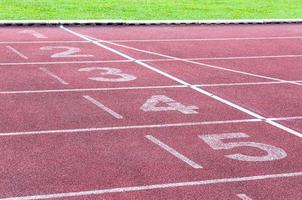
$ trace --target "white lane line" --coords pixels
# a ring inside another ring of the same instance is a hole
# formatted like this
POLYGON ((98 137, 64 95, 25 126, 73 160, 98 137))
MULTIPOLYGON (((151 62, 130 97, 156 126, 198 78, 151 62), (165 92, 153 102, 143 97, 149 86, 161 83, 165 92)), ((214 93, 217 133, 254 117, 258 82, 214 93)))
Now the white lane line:
MULTIPOLYGON (((262 55, 256 56, 239 56, 221 57, 205 57, 197 58, 199 57, 191 58, 182 58, 184 59, 192 61, 209 60, 233 60, 250 59, 267 59, 272 58, 270 59, 277 58, 298 58, 302 57, 302 55, 298 54, 294 55, 296 54, 286 54, 284 55, 268 55, 260 56, 262 55)), ((159 58, 157 59, 141 59, 141 61, 146 62, 154 62, 169 61, 173 61, 176 59, 168 58, 159 58)))
POLYGON ((50 64, 54 65, 59 64, 81 64, 98 63, 118 63, 131 62, 133 61, 125 60, 102 60, 98 61, 60 61, 42 62, 29 62, 21 63, 23 62, 13 63, 0 63, 0 66, 5 67, 5 66, 14 65, 41 65, 45 64, 49 65, 50 64))
MULTIPOLYGON (((202 84, 196 85, 194 86, 201 87, 214 87, 231 86, 238 86, 255 85, 266 85, 281 84, 285 84, 288 82, 272 81, 268 81, 264 82, 246 82, 230 83, 225 83, 209 84, 202 84)), ((302 81, 298 80, 296 81, 288 81, 291 82, 302 82, 302 81)))
POLYGON ((193 161, 188 158, 171 147, 167 145, 158 139, 151 135, 146 135, 145 138, 146 138, 153 143, 157 145, 171 154, 182 161, 186 163, 192 167, 196 169, 200 169, 203 168, 202 166, 193 161))
POLYGON ((93 91, 105 91, 124 90, 135 90, 154 89, 158 89, 177 88, 184 88, 187 86, 181 85, 170 85, 164 86, 164 85, 162 86, 141 86, 125 87, 107 88, 84 88, 66 89, 59 89, 41 90, 29 90, 11 91, 0 91, 0 94, 22 94, 41 93, 47 93, 66 92, 74 92, 93 91))
MULTIPOLYGON (((159 128, 180 127, 190 126, 211 125, 227 124, 240 123, 246 123, 261 122, 265 120, 254 118, 252 119, 228 120, 216 121, 210 121, 194 122, 178 123, 162 124, 140 125, 123 126, 107 127, 87 128, 73 129, 69 129, 47 130, 32 131, 14 132, 4 132, 0 133, 0 136, 13 136, 34 135, 44 134, 67 133, 78 133, 85 132, 106 131, 122 130, 133 129, 159 128)), ((302 119, 302 116, 298 116, 294 117, 289 117, 271 118, 267 118, 267 120, 274 121, 285 121, 289 120, 302 119)))
POLYGON ((74 192, 58 193, 41 195, 25 196, 21 196, 2 198, 0 200, 35 200, 54 199, 70 197, 77 197, 95 195, 100 195, 114 193, 119 193, 139 191, 153 190, 157 190, 173 188, 187 187, 218 184, 225 183, 247 182, 250 181, 258 181, 272 179, 288 178, 293 177, 298 177, 302 176, 302 172, 293 172, 289 173, 271 174, 253 176, 237 177, 217 179, 202 180, 198 181, 185 182, 181 182, 167 183, 147 185, 126 187, 112 188, 95 190, 85 191, 74 192))
MULTIPOLYGON (((287 36, 281 37, 283 36, 279 37, 277 36, 275 37, 256 37, 248 38, 250 37, 234 38, 180 38, 162 39, 136 40, 138 39, 130 40, 109 40, 107 41, 114 42, 124 43, 133 42, 181 42, 200 41, 212 41, 219 40, 217 41, 236 40, 274 40, 293 39, 302 39, 302 36, 291 36, 285 37, 287 36)), ((31 41, 0 41, 0 44, 7 44, 11 43, 18 44, 25 44, 30 43, 28 44, 35 43, 89 43, 89 41, 73 40, 67 41, 69 40, 51 40, 41 41, 33 40, 31 41)))
MULTIPOLYGON (((41 93, 46 93, 67 92, 74 92, 95 91, 104 91, 125 90, 133 90, 154 89, 158 89, 179 88, 186 88, 190 86, 180 85, 163 85, 161 86, 137 86, 123 87, 103 88, 84 88, 64 89, 58 89, 38 90, 17 90, 1 91, 0 89, 0 94, 22 94, 41 93)), ((205 84, 195 85, 193 86, 200 87, 216 87, 231 86, 235 86, 256 85, 266 85, 281 84, 285 84, 285 82, 279 82, 275 81, 277 82, 253 82, 241 83, 211 84, 205 84)), ((294 82, 299 82, 301 83, 302 81, 296 81, 294 82)))
MULTIPOLYGON (((180 42, 199 41, 225 41, 244 40, 274 40, 293 39, 302 39, 302 36, 279 36, 273 37, 275 36, 272 36, 268 37, 242 37, 224 38, 200 38, 182 39, 175 38, 173 39, 144 39, 138 40, 140 39, 126 40, 107 40, 110 42, 126 43, 131 42, 180 42)), ((103 41, 101 40, 96 40, 99 41, 103 41)))
MULTIPOLYGON (((166 77, 186 86, 188 86, 192 89, 207 96, 212 98, 222 103, 232 107, 238 110, 254 117, 261 120, 265 120, 265 122, 296 136, 302 138, 302 133, 299 132, 295 130, 289 128, 274 121, 270 120, 266 120, 266 118, 254 112, 228 100, 222 98, 206 90, 197 87, 180 79, 160 70, 154 67, 125 54, 105 45, 98 42, 94 41, 90 38, 64 27, 65 26, 60 26, 60 28, 87 41, 93 41, 93 45, 94 44, 110 51, 130 60, 134 60, 134 62, 149 69, 158 73, 166 77)), ((106 43, 114 45, 115 43, 104 41, 106 43)), ((173 58, 170 56, 165 56, 168 57, 173 58)))
POLYGON ((58 81, 62 84, 64 85, 68 85, 69 83, 65 81, 61 78, 47 69, 43 67, 40 67, 39 69, 46 74, 50 76, 58 81))
POLYGON ((7 48, 22 58, 26 60, 29 58, 14 48, 10 46, 6 46, 6 48, 7 48))
POLYGON ((123 116, 117 113, 111 109, 107 107, 100 102, 93 98, 87 95, 86 95, 82 97, 84 97, 84 98, 93 104, 105 111, 114 117, 118 119, 123 119, 123 116))
POLYGON ((80 40, 76 41, 70 41, 64 40, 66 41, 62 40, 61 41, 59 40, 55 40, 41 41, 33 40, 31 41, 0 41, 0 44, 31 44, 36 43, 34 44, 53 43, 90 43, 87 41, 80 40))
POLYGON ((190 58, 187 60, 193 60, 191 61, 198 60, 232 60, 249 59, 258 59, 275 58, 295 58, 302 57, 302 55, 272 55, 270 56, 243 56, 227 57, 214 57, 210 58, 212 57, 204 58, 190 58))
POLYGON ((249 197, 245 194, 237 194, 237 198, 238 197, 243 200, 251 200, 253 199, 249 197))
POLYGON ((275 121, 282 121, 293 120, 302 119, 302 116, 294 116, 290 117, 286 117, 272 118, 267 118, 268 120, 275 121))
MULTIPOLYGON (((29 62, 21 63, 23 62, 13 63, 0 63, 0 66, 17 65, 32 65, 51 64, 69 64, 94 63, 119 63, 128 62, 132 62, 134 61, 126 60, 104 60, 94 61, 88 60, 86 61, 61 61, 41 62, 29 62)), ((218 57, 198 58, 183 58, 183 59, 191 61, 208 60, 227 60, 246 59, 256 59, 275 58, 295 58, 302 57, 302 55, 277 55, 273 56, 253 56, 233 57, 218 57)), ((164 58, 160 59, 139 59, 140 61, 145 62, 157 62, 161 61, 166 62, 171 61, 175 61, 175 58, 164 58)), ((82 42, 87 42, 92 43, 89 41, 84 41, 82 42)))
MULTIPOLYGON (((248 38, 250 37, 242 38, 184 38, 158 39, 140 40, 134 39, 136 40, 109 40, 107 41, 114 42, 126 43, 131 42, 181 42, 200 41, 212 41, 219 40, 217 41, 234 40, 271 40, 296 39, 302 39, 302 36, 294 36, 284 37, 280 36, 282 37, 260 37, 248 38)), ((0 41, 0 44, 11 44, 9 43, 16 44, 25 44, 30 43, 28 44, 35 43, 89 43, 89 41, 73 40, 51 40, 41 41, 33 40, 31 41, 0 41)))
POLYGON ((0 133, 0 136, 14 136, 35 135, 46 134, 65 133, 79 133, 84 132, 105 131, 121 130, 136 129, 141 129, 152 128, 150 129, 158 128, 179 127, 191 126, 206 125, 230 124, 235 123, 242 123, 255 122, 259 122, 263 120, 255 119, 243 119, 241 120, 236 120, 214 121, 192 122, 183 123, 161 124, 142 125, 120 126, 111 127, 89 128, 72 129, 50 130, 29 131, 17 132, 4 132, 0 133))

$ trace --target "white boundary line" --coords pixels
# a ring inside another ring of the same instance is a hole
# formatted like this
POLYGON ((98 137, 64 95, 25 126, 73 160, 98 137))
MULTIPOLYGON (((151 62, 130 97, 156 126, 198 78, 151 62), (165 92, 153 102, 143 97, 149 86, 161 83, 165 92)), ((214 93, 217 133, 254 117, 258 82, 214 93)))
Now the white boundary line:
MULTIPOLYGON (((180 127, 190 126, 209 125, 229 124, 240 123, 242 123, 263 122, 264 120, 260 119, 253 118, 253 119, 228 120, 216 121, 191 122, 180 123, 164 124, 139 125, 120 126, 108 127, 86 128, 70 129, 66 129, 44 130, 29 131, 13 132, 0 132, 0 137, 3 136, 19 136, 34 135, 55 134, 57 133, 62 134, 69 134, 67 133, 75 134, 83 132, 109 131, 121 130, 136 129, 145 129, 152 128, 150 129, 159 128, 180 127)), ((266 120, 275 121, 299 120, 301 120, 302 116, 294 116, 292 117, 268 118, 266 120)))
POLYGON ((187 157, 177 151, 171 147, 167 145, 158 139, 151 135, 147 135, 144 137, 153 143, 157 145, 161 148, 165 150, 180 160, 186 163, 190 166, 195 169, 202 169, 203 167, 195 162, 191 160, 187 157))
POLYGON ((4 26, 11 25, 9 26, 16 25, 22 25, 26 26, 33 25, 62 25, 192 25, 197 24, 201 25, 214 24, 244 24, 283 24, 281 23, 289 24, 293 24, 302 23, 302 19, 250 19, 228 20, 116 20, 106 19, 104 20, 0 20, 0 25, 4 26))
POLYGON ((235 120, 215 121, 193 122, 180 123, 166 124, 161 124, 141 125, 119 126, 111 127, 89 128, 68 129, 46 130, 29 131, 17 132, 4 132, 0 133, 0 137, 3 136, 17 136, 34 135, 53 134, 58 133, 62 134, 63 133, 75 133, 73 134, 84 132, 106 131, 122 130, 133 129, 160 128, 177 127, 189 126, 208 125, 228 124, 237 123, 256 122, 260 122, 263 120, 255 119, 243 119, 241 120, 235 120))
POLYGON ((43 67, 40 67, 39 69, 46 74, 51 77, 55 79, 59 82, 64 85, 68 85, 69 83, 65 81, 61 78, 47 69, 43 67))
POLYGON ((187 86, 181 85, 163 85, 161 86, 137 86, 121 87, 103 88, 83 88, 65 89, 58 89, 40 90, 29 90, 3 91, 0 90, 0 94, 22 94, 41 93, 47 93, 66 92, 78 92, 97 91, 105 91, 124 90, 135 90, 152 89, 156 89, 175 88, 184 88, 187 86))
MULTIPOLYGON (((130 60, 134 60, 134 62, 144 67, 160 74, 166 77, 186 86, 188 86, 192 89, 198 92, 214 99, 220 102, 236 109, 249 115, 261 120, 263 120, 267 123, 272 125, 289 133, 298 137, 302 138, 302 133, 299 132, 295 130, 289 128, 276 122, 266 119, 265 117, 258 114, 250 110, 230 101, 220 97, 206 90, 197 87, 180 79, 162 71, 154 67, 143 62, 139 61, 132 57, 107 46, 98 42, 94 41, 87 37, 71 30, 61 26, 62 29, 85 40, 90 41, 94 44, 110 51, 125 58, 130 60)), ((110 44, 116 44, 114 43, 103 41, 110 44)))
MULTIPOLYGON (((124 43, 137 42, 180 42, 201 41, 221 41, 252 40, 273 40, 294 39, 302 39, 302 36, 266 36, 262 37, 240 37, 220 38, 179 38, 159 39, 142 39, 122 40, 118 40, 112 39, 114 40, 107 40, 110 42, 124 43)), ((39 43, 37 44, 44 43, 90 43, 90 41, 74 40, 43 40, 45 41, 37 40, 32 40, 30 41, 0 41, 0 44, 26 44, 39 43)))
POLYGON ((37 40, 33 40, 29 41, 0 41, 0 44, 31 44, 35 43, 33 44, 39 43, 37 44, 43 43, 41 44, 46 43, 89 43, 89 42, 81 40, 74 41, 70 40, 52 40, 54 41, 48 40, 43 40, 45 41, 37 40))
MULTIPOLYGON (((59 64, 75 64, 104 63, 122 63, 127 62, 127 63, 132 62, 134 61, 124 60, 104 60, 94 61, 89 60, 85 61, 60 61, 40 62, 19 62, 13 63, 15 62, 7 63, 0 63, 0 67, 4 67, 12 65, 35 65, 50 64, 54 65, 59 64)), ((269 56, 257 56, 227 57, 214 57, 194 58, 183 58, 183 59, 191 61, 212 60, 230 60, 251 59, 258 59, 279 58, 298 58, 302 57, 302 55, 273 55, 269 56)), ((164 58, 160 59, 137 59, 143 62, 164 62, 175 61, 175 58, 164 58)))
MULTIPOLYGON (((213 87, 230 86, 238 86, 255 85, 266 85, 281 84, 285 84, 288 82, 272 81, 269 81, 265 82, 245 82, 229 83, 220 83, 214 84, 216 83, 210 84, 201 84, 195 86, 202 87, 213 87)), ((302 81, 298 80, 299 81, 288 81, 291 82, 302 83, 302 81)))
POLYGON ((26 60, 29 58, 23 54, 16 49, 10 46, 6 46, 6 48, 10 50, 16 54, 20 57, 26 60))
MULTIPOLYGON (((209 60, 233 60, 250 59, 265 59, 272 58, 270 59, 277 58, 298 58, 302 57, 302 55, 300 54, 286 54, 284 55, 276 55, 258 56, 239 56, 221 57, 212 57, 194 58, 182 58, 184 59, 192 61, 209 60)), ((175 61, 175 59, 171 58, 163 58, 161 59, 141 59, 141 61, 146 62, 150 62, 171 61, 175 61)))
POLYGON ((0 67, 7 67, 11 65, 43 65, 47 64, 48 65, 65 64, 81 64, 98 63, 116 63, 131 62, 133 61, 125 60, 108 60, 92 61, 86 60, 88 61, 59 61, 41 62, 25 62, 7 63, 0 63, 0 67))
MULTIPOLYGON (((137 86, 121 87, 101 88, 86 88, 56 89, 32 90, 10 90, 4 91, 6 90, 0 90, 0 94, 26 94, 43 93, 47 93, 68 92, 77 92, 98 91, 104 91, 125 90, 133 90, 154 89, 158 89, 179 88, 187 88, 190 86, 180 85, 162 85, 160 86, 137 86)), ((200 84, 194 85, 192 86, 199 87, 214 87, 237 86, 258 85, 268 85, 281 84, 285 84, 288 82, 282 82, 274 81, 272 82, 253 82, 233 83, 229 83, 209 84, 200 84)), ((302 81, 289 81, 292 82, 302 83, 302 81)))
POLYGON ((131 192, 138 191, 155 190, 172 188, 185 187, 199 186, 206 185, 210 185, 224 183, 234 183, 238 182, 257 181, 264 180, 281 178, 300 177, 302 176, 302 172, 292 172, 290 173, 270 174, 253 176, 237 177, 227 178, 215 179, 205 180, 186 182, 181 182, 167 183, 147 185, 137 186, 124 187, 105 189, 85 191, 73 192, 50 194, 41 195, 12 197, 2 198, 0 200, 36 200, 53 199, 71 197, 75 197, 95 195, 99 195, 115 193, 131 192))
POLYGON ((90 96, 86 95, 84 95, 83 98, 85 98, 85 99, 93 104, 99 108, 100 108, 108 113, 117 119, 123 119, 123 116, 117 113, 111 109, 107 107, 103 104, 90 96))
MULTIPOLYGON (((302 39, 302 36, 269 36, 267 37, 244 37, 226 38, 204 38, 178 39, 177 38, 173 39, 142 39, 124 40, 107 40, 110 42, 124 43, 135 42, 178 42, 203 41, 225 41, 244 40, 273 40, 292 39, 302 39)), ((101 41, 102 40, 98 41, 101 42, 101 41)))

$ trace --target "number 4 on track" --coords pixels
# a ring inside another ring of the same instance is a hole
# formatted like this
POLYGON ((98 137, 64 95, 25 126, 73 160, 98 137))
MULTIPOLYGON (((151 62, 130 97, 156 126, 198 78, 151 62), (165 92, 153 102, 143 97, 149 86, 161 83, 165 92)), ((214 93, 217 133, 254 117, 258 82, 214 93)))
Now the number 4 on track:
POLYGON ((168 97, 164 95, 153 95, 142 105, 140 109, 146 112, 150 112, 155 111, 153 112, 164 111, 178 111, 184 114, 196 114, 199 112, 195 111, 199 108, 196 106, 191 106, 193 105, 187 106, 186 106, 180 103, 175 100, 168 97), (162 104, 163 103, 167 105, 168 106, 158 106, 158 104, 162 104))

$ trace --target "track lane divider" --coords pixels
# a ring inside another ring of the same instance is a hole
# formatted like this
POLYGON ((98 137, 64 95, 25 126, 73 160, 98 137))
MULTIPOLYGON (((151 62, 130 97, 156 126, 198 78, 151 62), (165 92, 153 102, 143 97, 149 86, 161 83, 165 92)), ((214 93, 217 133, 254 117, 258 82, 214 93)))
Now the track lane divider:
POLYGON ((184 182, 166 183, 149 185, 123 187, 107 189, 93 190, 87 191, 71 192, 51 194, 40 195, 28 196, 21 196, 17 197, 1 198, 0 200, 35 200, 54 199, 72 197, 99 195, 107 194, 138 191, 143 191, 164 189, 195 186, 210 185, 224 183, 232 183, 241 182, 254 181, 274 179, 281 178, 300 177, 302 176, 302 172, 292 172, 288 173, 272 174, 253 176, 239 177, 226 178, 218 179, 202 180, 198 181, 184 182))
MULTIPOLYGON (((89 128, 67 129, 45 130, 26 131, 16 132, 4 132, 0 133, 0 137, 7 136, 16 136, 35 135, 46 134, 67 133, 72 133, 74 134, 83 132, 104 131, 122 130, 133 129, 159 128, 178 127, 190 126, 209 125, 227 124, 238 123, 248 123, 259 122, 263 121, 263 120, 255 118, 251 119, 230 120, 220 121, 211 121, 193 122, 177 123, 165 124, 161 124, 139 125, 122 126, 106 127, 95 127, 89 128)), ((266 119, 273 121, 282 121, 293 120, 302 119, 302 116, 295 116, 291 117, 269 118, 266 119)))

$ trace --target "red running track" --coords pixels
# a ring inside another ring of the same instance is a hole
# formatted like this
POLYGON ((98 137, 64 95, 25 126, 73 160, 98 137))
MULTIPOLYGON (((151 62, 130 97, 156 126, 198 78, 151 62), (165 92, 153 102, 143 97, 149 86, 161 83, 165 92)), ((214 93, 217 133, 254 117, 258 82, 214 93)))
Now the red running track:
POLYGON ((236 200, 281 199, 302 199, 302 176, 301 144, 302 130, 302 72, 300 68, 302 56, 302 25, 287 25, 152 26, 120 27, 4 27, 0 29, 0 155, 0 200, 63 199, 230 199, 236 200))

